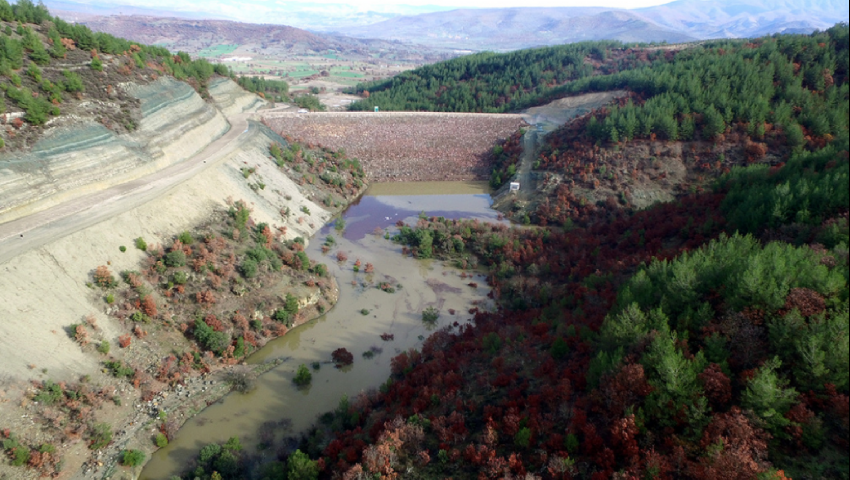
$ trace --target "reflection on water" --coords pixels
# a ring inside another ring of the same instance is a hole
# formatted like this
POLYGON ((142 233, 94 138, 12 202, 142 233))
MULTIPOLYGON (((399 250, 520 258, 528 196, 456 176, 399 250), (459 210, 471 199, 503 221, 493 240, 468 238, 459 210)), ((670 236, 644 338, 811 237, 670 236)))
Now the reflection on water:
POLYGON ((482 287, 471 288, 458 271, 437 261, 420 261, 402 256, 399 246, 370 233, 377 227, 386 228, 401 220, 414 221, 420 211, 449 218, 476 218, 496 222, 496 212, 490 210, 490 196, 476 191, 472 194, 393 196, 366 196, 345 212, 346 229, 341 239, 333 230, 333 225, 326 226, 311 242, 307 250, 310 257, 326 264, 340 285, 339 302, 327 314, 290 331, 283 337, 272 341, 248 359, 248 363, 259 363, 278 358, 284 359, 281 364, 258 379, 257 388, 248 394, 230 394, 188 421, 168 447, 158 450, 143 471, 141 478, 154 479, 167 478, 185 469, 200 447, 213 442, 224 443, 230 436, 239 435, 245 448, 254 450, 272 432, 278 437, 295 434, 308 428, 319 414, 334 409, 342 395, 353 396, 382 384, 390 375, 390 359, 402 351, 421 346, 420 337, 427 336, 430 329, 468 321, 466 313, 473 301, 486 301, 487 288, 482 278, 476 280, 482 287), (309 388, 299 389, 291 382, 299 364, 320 362, 309 388), (331 352, 342 346, 354 354, 354 364, 346 369, 336 369, 331 362, 331 352), (430 306, 439 307, 441 314, 436 326, 422 325, 421 311, 430 306), (374 265, 375 272, 371 274, 353 272, 353 262, 358 259, 374 265), (321 244, 331 232, 336 238, 336 246, 326 255, 321 254, 321 244), (392 294, 374 287, 383 280, 402 287, 392 294), (335 255, 338 250, 346 251, 349 262, 337 264, 335 255), (394 340, 385 342, 379 337, 383 333, 394 334, 394 340), (368 359, 363 357, 365 351, 372 351, 374 356, 368 359), (455 310, 458 315, 449 315, 449 309, 455 310))
POLYGON ((435 185, 452 184, 456 182, 417 182, 416 184, 406 183, 379 184, 371 186, 364 196, 348 207, 344 215, 346 225, 345 238, 352 241, 360 240, 377 228, 383 229, 395 225, 397 221, 416 216, 424 210, 429 216, 441 216, 453 219, 463 218, 494 222, 499 221, 499 213, 491 209, 492 199, 486 191, 482 192, 480 182, 465 182, 473 184, 466 193, 439 194, 425 193, 429 190, 416 186, 420 183, 435 185), (373 195, 374 191, 382 192, 386 186, 393 186, 391 191, 402 190, 405 186, 412 193, 391 195, 384 193, 373 195))

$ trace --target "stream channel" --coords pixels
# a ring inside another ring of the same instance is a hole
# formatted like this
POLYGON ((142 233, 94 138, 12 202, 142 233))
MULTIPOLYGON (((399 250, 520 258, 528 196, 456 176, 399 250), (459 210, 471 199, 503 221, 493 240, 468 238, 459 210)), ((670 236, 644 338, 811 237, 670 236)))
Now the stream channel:
MULTIPOLYGON (((284 437, 297 436, 317 421, 317 416, 335 408, 343 394, 353 398, 361 392, 378 388, 390 376, 390 358, 410 348, 419 348, 430 332, 455 322, 466 323, 471 318, 467 312, 475 302, 488 307, 487 286, 483 275, 461 278, 459 269, 435 260, 418 260, 401 254, 401 246, 372 233, 377 228, 394 230, 398 219, 414 225, 421 211, 430 215, 498 222, 486 182, 420 182, 375 184, 343 213, 346 227, 342 236, 334 230, 334 223, 327 224, 310 240, 307 252, 311 259, 324 263, 337 280, 340 290, 338 303, 324 315, 296 328, 268 344, 248 358, 247 363, 256 364, 279 358, 284 362, 257 378, 256 388, 247 394, 231 393, 187 421, 171 444, 156 452, 141 474, 141 479, 165 479, 185 472, 202 446, 211 443, 225 443, 230 436, 238 436, 247 450, 256 451, 262 429, 278 442, 284 437), (312 382, 307 388, 297 388, 292 381, 299 364, 310 366, 320 361, 319 371, 312 368, 312 382), (354 364, 341 369, 334 368, 330 354, 342 346, 354 355, 354 364), (436 325, 423 325, 421 312, 432 305, 441 313, 436 325), (355 259, 374 264, 374 273, 353 272, 355 259), (386 293, 375 286, 383 281, 402 286, 393 293, 386 293), (329 234, 334 236, 336 244, 326 255, 320 248, 329 234), (339 249, 347 253, 348 261, 341 264, 335 260, 339 249), (379 336, 385 332, 394 335, 393 341, 383 341, 379 336), (371 350, 375 355, 368 359, 361 354, 371 350)), ((271 457, 275 455, 276 447, 265 451, 271 457)))

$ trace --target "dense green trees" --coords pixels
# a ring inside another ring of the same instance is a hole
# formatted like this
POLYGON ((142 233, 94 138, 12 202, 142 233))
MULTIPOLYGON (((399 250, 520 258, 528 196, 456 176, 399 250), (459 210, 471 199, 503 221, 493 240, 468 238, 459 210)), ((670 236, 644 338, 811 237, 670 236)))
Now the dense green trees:
MULTIPOLYGON (((807 241, 806 234, 825 220, 846 209, 850 202, 847 185, 850 180, 850 167, 846 161, 836 162, 840 154, 848 150, 847 131, 835 144, 815 152, 806 152, 794 155, 781 170, 772 175, 768 166, 753 166, 745 168, 736 168, 719 182, 719 187, 729 190, 722 207, 730 223, 737 229, 743 232, 759 233, 765 228, 775 228, 781 225, 791 223, 809 227, 798 231, 801 241, 807 241)), ((823 239, 829 248, 834 247, 838 240, 823 239)))
POLYGON ((0 86, 18 107, 26 111, 25 120, 36 125, 46 122, 49 115, 59 115, 59 109, 55 105, 63 102, 62 92, 80 92, 84 90, 81 78, 75 73, 63 72, 67 80, 51 82, 42 76, 38 66, 48 65, 52 58, 63 58, 68 54, 62 38, 73 40, 79 50, 92 51, 91 67, 97 71, 103 71, 104 65, 96 52, 114 55, 129 54, 136 68, 146 68, 149 62, 159 64, 164 71, 181 80, 189 80, 204 95, 209 78, 215 73, 230 75, 230 71, 224 65, 213 65, 204 59, 193 60, 184 52, 173 55, 163 47, 142 45, 104 33, 95 33, 82 24, 71 24, 57 17, 51 17, 45 6, 40 2, 36 5, 31 0, 22 0, 11 6, 7 0, 0 0, 0 20, 8 22, 18 22, 17 35, 9 28, 0 37, 0 74, 9 78, 10 82, 0 82, 0 86), (13 88, 22 86, 20 75, 15 72, 25 67, 33 82, 20 91, 13 88), (46 95, 47 99, 40 96, 36 87, 46 95))
POLYGON ((201 449, 196 460, 197 465, 192 472, 191 478, 218 478, 227 480, 241 478, 240 470, 243 466, 240 456, 243 448, 238 437, 233 436, 225 444, 208 444, 201 449))
POLYGON ((289 87, 288 83, 284 81, 270 80, 257 76, 239 76, 236 80, 239 85, 244 89, 253 93, 262 93, 267 99, 275 101, 282 101, 289 91, 289 87))
POLYGON ((686 411, 692 427, 702 429, 704 416, 709 412, 706 394, 698 377, 713 362, 728 374, 757 366, 755 357, 767 354, 772 359, 757 370, 746 386, 741 398, 742 406, 751 409, 763 422, 763 427, 775 436, 784 436, 784 428, 792 424, 785 416, 798 399, 797 391, 825 392, 827 383, 842 391, 847 389, 850 362, 847 324, 848 300, 847 267, 829 268, 822 264, 823 253, 774 241, 763 246, 753 237, 735 235, 710 242, 701 249, 684 254, 672 261, 660 260, 639 271, 621 290, 617 304, 600 329, 600 350, 590 367, 596 377, 624 361, 627 355, 640 354, 652 391, 644 405, 646 414, 665 425, 680 411, 686 411), (766 327, 751 328, 746 316, 755 310, 767 318, 766 327), (750 342, 735 348, 759 350, 752 357, 740 351, 731 353, 726 345, 750 342), (760 330, 767 334, 768 344, 758 338, 760 330), (793 365, 793 369, 781 369, 782 365, 793 365))
POLYGON ((312 111, 325 111, 326 109, 325 105, 321 103, 319 99, 316 95, 308 94, 304 94, 295 96, 293 100, 295 104, 301 108, 308 109, 312 111))
POLYGON ((556 93, 563 95, 625 88, 646 99, 642 104, 629 103, 609 109, 603 123, 592 119, 587 132, 596 141, 617 141, 648 137, 653 134, 664 139, 694 140, 696 133, 709 140, 722 134, 730 124, 742 124, 750 136, 762 138, 768 128, 776 127, 789 132, 788 142, 795 147, 803 144, 801 125, 814 136, 839 135, 847 130, 848 104, 846 25, 838 25, 825 32, 810 35, 787 35, 763 38, 750 43, 743 41, 717 41, 681 51, 670 61, 606 76, 587 78, 560 87, 556 93), (699 128, 697 133, 692 126, 695 121, 699 128))
POLYGON ((357 85, 353 91, 360 93, 369 91, 369 98, 351 104, 351 110, 372 110, 376 105, 385 110, 411 110, 465 112, 502 112, 511 110, 541 97, 552 90, 553 86, 590 75, 594 68, 583 60, 594 51, 601 52, 608 48, 622 47, 618 42, 584 43, 524 50, 503 54, 488 52, 470 55, 418 68, 387 80, 357 85))
POLYGON ((351 110, 370 110, 375 106, 388 110, 502 112, 543 103, 554 98, 590 92, 626 89, 635 94, 636 101, 613 107, 588 123, 588 134, 595 141, 610 142, 653 137, 672 140, 715 139, 730 126, 740 124, 751 137, 762 138, 770 129, 784 133, 789 146, 800 147, 806 143, 805 135, 837 137, 848 129, 848 29, 846 23, 812 35, 778 35, 753 41, 737 40, 712 41, 676 52, 646 51, 631 52, 617 42, 585 43, 499 54, 482 53, 422 67, 387 80, 356 86, 356 93, 369 92, 368 98, 352 104, 351 110), (615 55, 621 57, 619 66, 609 65, 615 55), (594 71, 593 62, 602 63, 602 67, 594 71))

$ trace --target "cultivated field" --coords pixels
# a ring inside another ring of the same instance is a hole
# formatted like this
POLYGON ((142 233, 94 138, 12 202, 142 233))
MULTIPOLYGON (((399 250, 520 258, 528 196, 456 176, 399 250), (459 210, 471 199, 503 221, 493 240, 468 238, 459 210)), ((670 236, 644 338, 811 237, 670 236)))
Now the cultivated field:
POLYGON ((351 113, 274 114, 264 117, 264 122, 275 131, 307 143, 317 144, 334 149, 345 149, 349 156, 360 160, 372 181, 400 181, 479 180, 489 178, 489 154, 496 143, 509 136, 526 123, 520 115, 426 113, 391 112, 382 113, 351 113))

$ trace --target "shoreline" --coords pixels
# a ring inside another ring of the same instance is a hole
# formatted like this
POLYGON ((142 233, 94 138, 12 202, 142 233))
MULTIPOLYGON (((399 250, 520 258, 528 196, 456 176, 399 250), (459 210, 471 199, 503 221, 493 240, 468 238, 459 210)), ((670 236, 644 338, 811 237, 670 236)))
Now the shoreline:
MULTIPOLYGON (((102 473, 105 475, 120 468, 118 453, 132 441, 141 445, 141 449, 146 455, 145 462, 131 470, 133 479, 139 479, 145 467, 153 458, 153 453, 161 449, 153 444, 152 438, 160 431, 156 427, 160 423, 157 416, 160 411, 166 412, 169 418, 180 418, 180 423, 175 433, 179 434, 180 429, 192 418, 235 391, 225 378, 228 373, 235 370, 249 371, 254 379, 268 372, 285 361, 283 357, 256 364, 249 364, 248 360, 263 349, 264 344, 235 365, 218 364, 209 372, 188 378, 185 382, 174 385, 160 391, 152 400, 133 405, 133 418, 115 429, 121 436, 113 440, 108 448, 94 453, 91 460, 83 463, 81 473, 85 476, 102 473), (94 460, 106 456, 108 461, 94 460)), ((333 309, 339 299, 339 287, 336 278, 330 276, 332 298, 327 299, 333 309)), ((294 323, 290 331, 325 314, 316 311, 294 323)), ((285 337, 285 334, 267 341, 285 337)), ((309 307, 314 310, 314 303, 309 307)))

